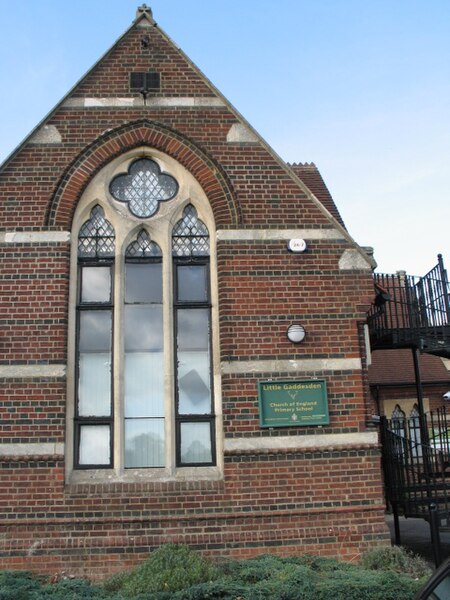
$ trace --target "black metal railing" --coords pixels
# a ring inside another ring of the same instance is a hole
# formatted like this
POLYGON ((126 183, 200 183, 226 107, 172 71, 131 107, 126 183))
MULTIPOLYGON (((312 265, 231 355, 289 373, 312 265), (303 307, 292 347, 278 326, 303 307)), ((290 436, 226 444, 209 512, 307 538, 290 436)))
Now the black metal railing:
POLYGON ((401 540, 399 515, 422 518, 428 521, 430 526, 430 541, 433 551, 435 565, 438 566, 442 560, 442 549, 440 539, 440 530, 444 527, 450 529, 450 421, 446 408, 420 416, 390 418, 382 417, 380 421, 384 478, 387 507, 392 510, 394 521, 395 543, 400 546, 401 540), (428 441, 424 444, 423 437, 428 441))
POLYGON ((445 408, 425 414, 422 418, 418 416, 392 419, 382 418, 380 424, 386 497, 389 504, 406 516, 428 518, 430 504, 436 505, 440 514, 450 515, 450 416, 445 408), (425 430, 427 439, 424 444, 424 432, 425 430))
POLYGON ((374 303, 368 313, 368 323, 371 340, 372 349, 415 347, 423 351, 450 357, 450 287, 442 256, 438 255, 438 264, 423 277, 410 276, 403 272, 392 275, 375 273, 374 282, 376 294, 374 303))

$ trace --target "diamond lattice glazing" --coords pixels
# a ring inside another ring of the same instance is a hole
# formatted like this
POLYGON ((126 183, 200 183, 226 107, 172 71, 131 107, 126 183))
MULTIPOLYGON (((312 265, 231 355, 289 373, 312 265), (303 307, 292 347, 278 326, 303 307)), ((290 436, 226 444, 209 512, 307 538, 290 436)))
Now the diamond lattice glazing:
POLYGON ((126 250, 125 256, 128 258, 157 257, 161 257, 162 255, 160 247, 156 243, 151 241, 148 234, 145 230, 141 230, 137 236, 136 240, 129 244, 126 250))
POLYGON ((121 174, 114 177, 110 184, 110 192, 116 200, 127 203, 131 213, 140 218, 147 218, 155 214, 159 207, 160 202, 166 201, 174 198, 178 191, 178 182, 170 175, 162 172, 156 162, 147 158, 143 158, 134 161, 130 166, 127 174, 121 174))
POLYGON ((184 209, 182 218, 177 223, 174 227, 172 234, 172 252, 173 256, 209 256, 209 233, 207 228, 203 222, 198 218, 196 210, 191 204, 184 209))
POLYGON ((114 257, 115 251, 115 234, 114 229, 109 221, 105 219, 104 210, 97 204, 91 211, 90 219, 84 223, 80 229, 78 239, 78 256, 81 258, 99 258, 114 257))

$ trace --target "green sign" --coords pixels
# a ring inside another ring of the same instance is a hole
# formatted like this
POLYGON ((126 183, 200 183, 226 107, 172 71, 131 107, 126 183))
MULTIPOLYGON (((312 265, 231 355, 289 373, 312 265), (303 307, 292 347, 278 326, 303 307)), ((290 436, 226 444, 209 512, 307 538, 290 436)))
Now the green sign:
POLYGON ((277 427, 323 425, 329 424, 328 404, 326 386, 326 380, 311 380, 277 381, 266 381, 258 382, 258 393, 260 413, 260 427, 277 427))

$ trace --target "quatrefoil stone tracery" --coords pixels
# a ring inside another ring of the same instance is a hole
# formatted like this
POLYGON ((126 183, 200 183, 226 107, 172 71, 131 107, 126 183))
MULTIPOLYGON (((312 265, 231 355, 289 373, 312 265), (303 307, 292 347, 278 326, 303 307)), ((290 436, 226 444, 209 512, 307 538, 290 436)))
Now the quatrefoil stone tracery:
POLYGON ((141 158, 132 162, 126 174, 120 174, 113 178, 110 184, 110 192, 114 199, 121 202, 127 203, 130 211, 134 215, 140 218, 147 218, 153 216, 158 210, 160 202, 168 201, 174 198, 178 192, 179 187, 177 182, 174 177, 166 173, 162 173, 157 163, 151 159, 145 158, 141 158))

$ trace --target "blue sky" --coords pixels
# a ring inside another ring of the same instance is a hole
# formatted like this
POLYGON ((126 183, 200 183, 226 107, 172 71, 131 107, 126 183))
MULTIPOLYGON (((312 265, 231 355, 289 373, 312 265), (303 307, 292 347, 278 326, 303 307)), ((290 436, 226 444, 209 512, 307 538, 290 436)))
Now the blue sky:
MULTIPOLYGON (((158 23, 286 161, 316 162, 352 235, 359 244, 373 246, 380 271, 393 272, 400 268, 421 276, 435 264, 438 252, 443 254, 450 272, 450 0, 439 0, 245 0, 147 0, 158 23)), ((130 25, 140 2, 133 0, 78 0, 72 3, 53 0, 0 0, 0 73, 2 84, 0 120, 0 162, 7 156, 130 25)))

